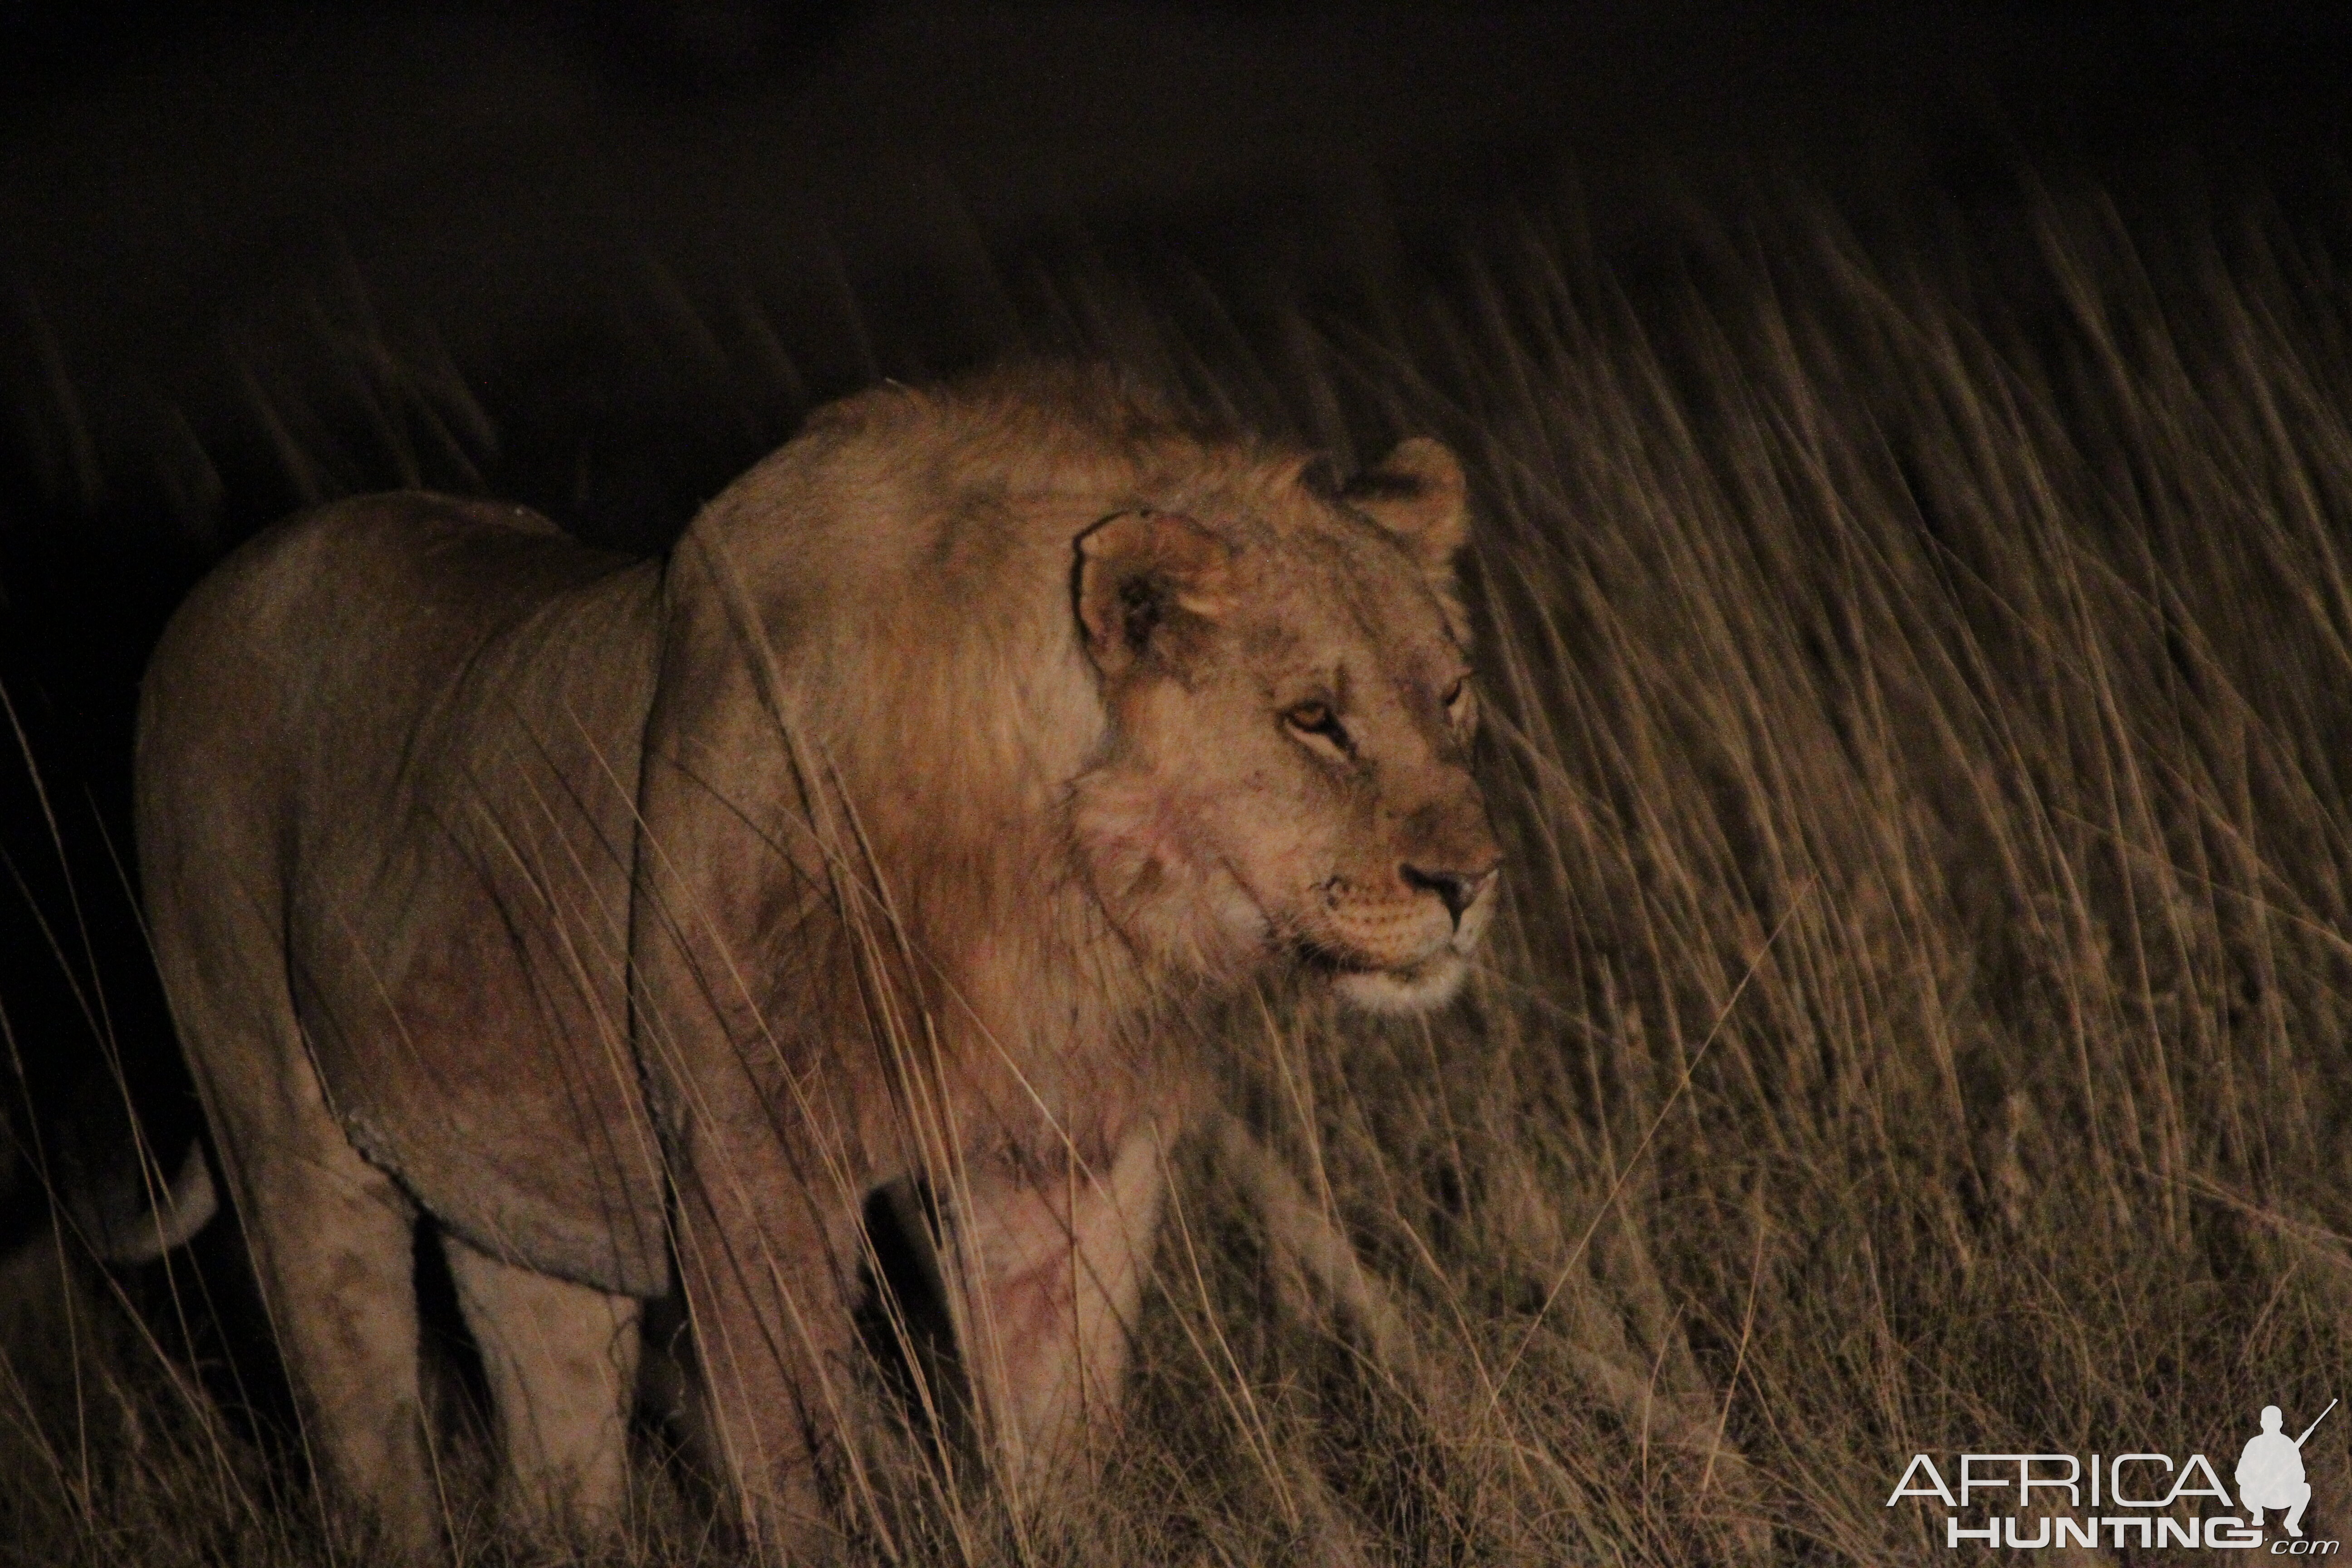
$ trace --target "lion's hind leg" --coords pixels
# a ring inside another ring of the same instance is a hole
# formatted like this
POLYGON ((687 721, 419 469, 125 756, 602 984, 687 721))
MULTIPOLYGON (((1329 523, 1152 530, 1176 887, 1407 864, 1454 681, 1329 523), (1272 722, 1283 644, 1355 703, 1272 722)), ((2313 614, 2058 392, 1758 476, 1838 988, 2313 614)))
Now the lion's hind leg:
POLYGON ((442 1515, 427 1445, 420 1387, 420 1342, 414 1254, 415 1210, 391 1179, 362 1159, 327 1121, 328 1137, 245 1140, 236 1179, 265 1303, 301 1411, 303 1447, 338 1492, 359 1504, 381 1547, 396 1561, 427 1560, 439 1548, 442 1515))
POLYGON ((477 1342, 495 1409, 499 1447, 497 1484, 501 1519, 509 1527, 535 1539, 593 1542, 618 1529, 627 1496, 627 1426, 640 1355, 640 1302, 497 1260, 452 1236, 444 1236, 444 1247, 468 1329, 477 1342))
POLYGON ((428 1558, 439 1547, 443 1512, 435 1481, 420 1386, 419 1315, 415 1267, 415 1206, 394 1181, 362 1156, 326 1102, 278 970, 255 957, 271 951, 256 930, 227 926, 225 951, 211 950, 168 884, 154 902, 158 955, 254 1266, 267 1315, 298 1405, 302 1452, 331 1492, 356 1505, 384 1552, 397 1561, 428 1558))

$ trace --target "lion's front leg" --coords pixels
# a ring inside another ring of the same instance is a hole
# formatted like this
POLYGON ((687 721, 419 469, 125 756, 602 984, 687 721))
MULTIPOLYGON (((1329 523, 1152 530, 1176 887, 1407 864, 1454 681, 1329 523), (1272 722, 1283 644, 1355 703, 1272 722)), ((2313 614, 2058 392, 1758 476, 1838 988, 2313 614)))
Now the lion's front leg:
POLYGON ((970 1166, 949 1192, 949 1275, 957 1336, 977 1396, 982 1430, 1015 1503, 1032 1507, 1063 1485, 1090 1485, 1118 1421, 1125 1365, 1162 1202, 1165 1149, 1157 1129, 1132 1132, 1106 1158, 1088 1162, 1072 1155, 970 1166))
POLYGON ((679 1185, 679 1265, 706 1395, 704 1437, 715 1451, 706 1456, 739 1504, 741 1525, 752 1549, 792 1561, 822 1544, 838 1526, 845 1485, 855 1490, 855 1447, 845 1440, 859 1400, 854 1306, 859 1266, 858 1206, 843 1182, 790 1180, 702 1149, 709 1173, 699 1165, 679 1185))

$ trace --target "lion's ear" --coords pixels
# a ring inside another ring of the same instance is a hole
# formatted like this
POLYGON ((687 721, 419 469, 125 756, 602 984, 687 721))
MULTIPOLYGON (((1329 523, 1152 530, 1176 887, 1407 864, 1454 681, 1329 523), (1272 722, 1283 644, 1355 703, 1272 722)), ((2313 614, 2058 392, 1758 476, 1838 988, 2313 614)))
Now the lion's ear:
POLYGON ((1433 579, 1450 579, 1454 558, 1465 542, 1467 531, 1466 484, 1460 463, 1448 447, 1430 437, 1415 437, 1401 441, 1379 464, 1352 479, 1341 492, 1345 500, 1404 544, 1433 579))
POLYGON ((1224 610, 1231 584, 1232 549, 1223 540, 1188 518, 1173 513, 1141 510, 1117 514, 1078 536, 1075 596, 1088 656, 1105 676, 1117 675, 1148 656, 1174 654, 1170 644, 1224 610))

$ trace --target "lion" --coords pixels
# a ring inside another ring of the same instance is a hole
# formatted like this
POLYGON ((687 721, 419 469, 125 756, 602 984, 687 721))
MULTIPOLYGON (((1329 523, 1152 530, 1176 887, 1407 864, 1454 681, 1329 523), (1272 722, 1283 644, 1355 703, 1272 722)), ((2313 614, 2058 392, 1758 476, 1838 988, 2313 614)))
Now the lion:
POLYGON ((1479 708, 1453 563, 1468 529, 1463 471, 1445 447, 1416 437, 1344 486, 1315 455, 1189 419, 1108 370, 1030 367, 928 390, 888 384, 834 405, 705 507, 666 557, 636 561, 578 543, 528 510, 418 492, 367 497, 314 510, 250 541, 206 577, 172 620, 146 674, 137 740, 136 838, 152 939, 227 1192, 245 1218, 270 1317, 323 1472, 397 1552, 431 1554, 440 1528, 420 1387, 413 1247, 422 1222, 443 1247, 495 1405, 499 1511, 519 1531, 583 1534, 616 1524, 644 1303, 676 1289, 689 1314, 719 1490, 753 1546, 821 1546, 858 1488, 859 1312, 878 1278, 865 1215, 883 1196, 929 1242, 979 1448, 1016 1500, 1085 1483, 1112 1429, 1170 1151, 1205 1097, 1204 1006, 1281 975, 1378 1012, 1433 1009, 1460 988, 1496 902, 1502 858, 1470 760, 1479 708))

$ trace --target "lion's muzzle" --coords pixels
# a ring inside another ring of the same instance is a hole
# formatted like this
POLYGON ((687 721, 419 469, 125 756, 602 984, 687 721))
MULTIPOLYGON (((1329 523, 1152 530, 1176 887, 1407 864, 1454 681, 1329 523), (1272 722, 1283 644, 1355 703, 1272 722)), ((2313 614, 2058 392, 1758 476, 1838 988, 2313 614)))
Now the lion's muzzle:
POLYGON ((1442 869, 1430 871, 1409 863, 1400 866, 1400 879, 1410 889, 1435 896, 1446 910, 1458 933, 1465 914, 1488 889, 1499 872, 1499 860, 1475 871, 1442 869))

